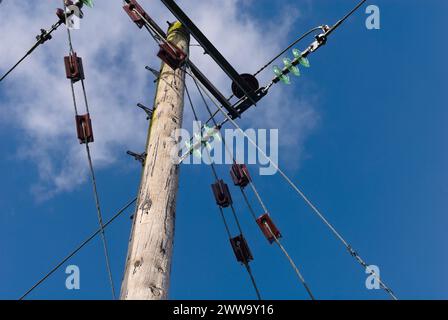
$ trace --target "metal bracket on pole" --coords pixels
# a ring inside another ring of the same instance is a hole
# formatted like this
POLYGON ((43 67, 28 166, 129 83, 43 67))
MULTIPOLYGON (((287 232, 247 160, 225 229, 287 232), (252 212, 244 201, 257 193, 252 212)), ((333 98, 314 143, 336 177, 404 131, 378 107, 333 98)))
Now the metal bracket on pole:
POLYGON ((143 166, 146 160, 147 154, 146 152, 140 154, 132 152, 133 151, 127 151, 127 153, 128 155, 133 157, 135 160, 139 162, 140 162, 143 166))
POLYGON ((157 82, 160 76, 160 72, 156 70, 155 69, 148 66, 145 66, 145 69, 152 73, 156 79, 155 78, 154 82, 157 82))
MULTIPOLYGON (((238 118, 239 114, 232 106, 228 100, 224 96, 209 80, 199 69, 191 60, 187 59, 186 63, 190 68, 193 74, 197 79, 210 93, 229 113, 234 118, 238 118)), ((155 30, 158 36, 166 39, 166 34, 159 26, 155 21, 148 17, 147 21, 151 29, 155 30)), ((152 68, 147 67, 146 69, 154 74, 156 74, 152 68)), ((130 0, 124 0, 128 5, 132 4, 130 0)), ((238 75, 236 71, 234 72, 238 75)), ((133 1, 134 3, 137 1, 133 1)))
POLYGON ((154 109, 151 109, 147 107, 140 103, 138 103, 137 106, 138 107, 143 110, 146 114, 147 116, 147 120, 151 120, 152 117, 154 112, 154 109))

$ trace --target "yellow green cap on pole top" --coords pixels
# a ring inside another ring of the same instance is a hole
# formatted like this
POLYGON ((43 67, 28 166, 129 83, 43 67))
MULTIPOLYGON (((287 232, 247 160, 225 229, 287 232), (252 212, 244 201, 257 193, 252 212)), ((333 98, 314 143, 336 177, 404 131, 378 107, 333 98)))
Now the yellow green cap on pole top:
POLYGON ((185 28, 181 22, 177 21, 170 24, 167 34, 167 39, 170 40, 170 38, 174 33, 179 32, 183 33, 188 37, 189 37, 189 33, 187 29, 185 28))

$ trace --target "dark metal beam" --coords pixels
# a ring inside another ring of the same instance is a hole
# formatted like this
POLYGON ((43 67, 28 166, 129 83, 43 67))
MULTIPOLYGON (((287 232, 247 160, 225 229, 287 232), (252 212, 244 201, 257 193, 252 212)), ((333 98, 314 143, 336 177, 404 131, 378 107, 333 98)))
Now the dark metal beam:
POLYGON ((229 113, 232 117, 232 118, 236 118, 240 116, 240 115, 232 106, 229 101, 208 79, 193 63, 192 61, 188 60, 188 64, 193 74, 202 85, 214 96, 217 100, 229 113))
MULTIPOLYGON (((192 61, 188 59, 187 63, 194 75, 198 80, 219 102, 229 113, 234 118, 239 117, 239 113, 234 109, 228 100, 224 96, 209 80, 199 69, 192 61)), ((166 34, 153 19, 149 19, 148 22, 160 35, 166 39, 166 34)))
POLYGON ((241 77, 237 71, 233 67, 222 55, 208 39, 199 29, 193 22, 182 10, 173 0, 161 0, 162 2, 173 14, 183 25, 198 42, 202 46, 205 51, 220 67, 254 104, 256 100, 254 98, 253 91, 241 77))

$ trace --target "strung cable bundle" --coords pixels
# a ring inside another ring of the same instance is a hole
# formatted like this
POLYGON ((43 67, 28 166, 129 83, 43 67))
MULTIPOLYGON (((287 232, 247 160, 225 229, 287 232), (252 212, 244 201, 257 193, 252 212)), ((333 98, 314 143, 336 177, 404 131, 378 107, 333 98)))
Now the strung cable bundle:
MULTIPOLYGON (((377 280, 383 290, 390 295, 393 300, 398 300, 398 299, 393 292, 375 272, 372 268, 368 268, 368 264, 362 258, 326 218, 322 213, 295 183, 286 174, 258 145, 236 122, 235 120, 231 118, 215 99, 202 88, 208 97, 218 109, 225 117, 226 119, 223 123, 229 122, 248 139, 249 143, 253 145, 271 164, 280 174, 282 177, 305 202, 318 217, 330 230, 345 247, 351 256, 364 268, 366 272, 377 280)), ((221 127, 222 123, 217 126, 221 127)), ((194 78, 194 75, 189 74, 194 78)))
MULTIPOLYGON (((86 90, 84 81, 85 77, 82 58, 78 57, 73 48, 71 33, 70 28, 67 27, 68 42, 69 48, 69 55, 64 58, 66 76, 70 81, 72 95, 75 114, 75 119, 78 139, 80 143, 85 145, 86 152, 90 173, 97 214, 98 222, 100 227, 104 253, 106 262, 106 266, 108 275, 113 298, 114 300, 116 298, 111 269, 107 243, 104 227, 95 173, 89 144, 94 142, 93 130, 86 90), (75 84, 79 82, 81 83, 85 107, 86 113, 82 114, 79 114, 75 90, 75 84)), ((65 13, 67 10, 67 6, 72 2, 65 0, 64 5, 65 13)))
MULTIPOLYGON (((301 273, 295 263, 279 240, 282 236, 268 212, 269 212, 262 199, 249 173, 247 166, 243 164, 238 164, 231 150, 230 151, 225 141, 221 134, 223 144, 227 153, 232 156, 233 165, 231 167, 230 173, 235 186, 238 186, 243 196, 243 198, 255 222, 259 227, 263 234, 271 244, 275 242, 286 257, 291 265, 308 294, 311 300, 315 300, 315 298, 301 273), (263 210, 264 214, 258 218, 246 194, 245 189, 248 185, 250 185, 263 210)), ((210 116, 216 129, 221 130, 221 126, 218 125, 212 112, 196 79, 188 72, 193 81, 210 116)))
MULTIPOLYGON (((249 263, 253 260, 253 256, 251 252, 246 239, 243 233, 241 225, 235 209, 233 205, 233 201, 227 184, 223 180, 219 178, 214 164, 210 160, 213 175, 217 182, 212 185, 212 190, 214 195, 228 236, 233 250, 238 262, 244 265, 247 271, 252 283, 258 299, 261 300, 261 296, 250 266, 249 263), (230 207, 239 232, 239 236, 233 237, 226 218, 223 209, 230 207)), ((185 89, 195 120, 199 121, 198 117, 187 86, 185 86, 185 89)), ((210 155, 207 150, 206 154, 210 159, 210 155)))

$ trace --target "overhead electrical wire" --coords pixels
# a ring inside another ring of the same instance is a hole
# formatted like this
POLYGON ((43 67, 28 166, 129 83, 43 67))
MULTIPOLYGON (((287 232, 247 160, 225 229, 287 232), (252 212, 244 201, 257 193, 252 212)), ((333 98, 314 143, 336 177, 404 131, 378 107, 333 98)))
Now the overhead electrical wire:
POLYGON ((361 0, 351 11, 346 14, 343 18, 336 22, 336 24, 331 27, 326 33, 326 36, 330 35, 333 32, 340 26, 350 17, 368 0, 361 0))
MULTIPOLYGON (((259 300, 262 300, 261 295, 254 276, 248 261, 246 261, 242 264, 244 265, 253 285, 254 289, 259 300)), ((196 111, 186 83, 185 84, 185 91, 187 95, 189 102, 191 108, 196 122, 200 121, 199 120, 198 116, 196 111)), ((231 210, 238 229, 241 236, 245 235, 244 234, 233 204, 230 204, 231 210)), ((220 205, 219 207, 220 213, 224 223, 228 237, 232 240, 232 237, 229 226, 224 214, 223 209, 220 205)), ((215 166, 211 159, 209 152, 206 150, 207 155, 210 160, 211 166, 212 171, 215 178, 218 182, 219 178, 215 166)))
POLYGON ((308 31, 301 36, 293 42, 290 45, 277 55, 268 62, 261 68, 256 72, 255 71, 254 76, 256 76, 266 69, 268 67, 284 54, 301 41, 311 34, 318 30, 322 30, 324 28, 323 26, 319 26, 312 29, 308 31))
MULTIPOLYGON (((251 137, 246 134, 236 122, 236 121, 232 119, 214 98, 203 88, 204 91, 213 103, 233 126, 245 136, 251 144, 257 148, 257 149, 271 164, 280 174, 284 179, 298 194, 312 210, 320 219, 340 241, 345 246, 348 251, 363 268, 367 268, 368 265, 346 240, 341 235, 304 193, 286 174, 258 145, 251 137)), ((371 275, 375 277, 382 289, 388 293, 394 300, 398 300, 393 292, 372 269, 369 269, 371 275)))
MULTIPOLYGON (((365 268, 368 266, 364 261, 340 234, 328 221, 318 209, 292 181, 264 152, 253 140, 248 137, 242 129, 238 125, 208 93, 204 87, 204 91, 215 105, 216 105, 218 109, 207 122, 207 124, 212 120, 215 124, 215 128, 220 129, 226 122, 230 121, 249 141, 252 144, 269 160, 282 176, 293 188, 327 226, 338 239, 342 242, 349 252, 356 260, 359 264, 365 268), (220 112, 224 113, 225 118, 224 120, 218 125, 214 119, 215 115, 220 112)), ((283 53, 288 50, 302 39, 316 30, 322 28, 325 32, 324 36, 326 37, 333 32, 357 10, 367 0, 363 0, 352 10, 340 20, 332 27, 320 27, 313 29, 306 33, 286 49, 283 53)), ((370 274, 376 278, 382 287, 393 299, 397 299, 390 288, 385 284, 373 270, 370 270, 370 274)), ((274 61, 270 61, 256 73, 259 73, 272 63, 274 61)), ((197 85, 197 79, 190 73, 188 73, 195 81, 197 85)), ((272 81, 266 88, 267 91, 273 83, 272 81)), ((281 56, 280 53, 274 60, 281 56)), ((261 199, 258 194, 259 201, 261 199)), ((264 206, 261 201, 262 206, 264 206)))
POLYGON ((43 44, 47 41, 52 39, 52 38, 51 34, 56 30, 57 30, 60 25, 64 23, 61 20, 51 26, 50 30, 41 29, 41 34, 36 37, 37 41, 18 62, 12 67, 0 78, 0 82, 1 82, 12 72, 30 55, 34 52, 34 50, 42 44, 43 44))
MULTIPOLYGON (((115 290, 111 268, 110 260, 106 236, 104 229, 102 213, 99 197, 95 172, 92 159, 91 152, 88 139, 86 139, 85 144, 86 152, 94 197, 97 214, 98 223, 100 227, 101 231, 101 235, 107 271, 113 299, 115 300, 116 298, 115 290)), ((87 97, 86 90, 83 77, 81 79, 82 89, 86 111, 90 115, 89 105, 87 97)), ((78 111, 74 86, 74 81, 70 80, 73 101, 75 113, 76 116, 79 116, 78 111)), ((70 28, 67 25, 67 30, 69 49, 71 55, 75 54, 74 53, 70 28)), ((87 137, 86 128, 83 124, 84 137, 87 137)), ((66 3, 67 2, 63 1, 64 7, 64 11, 67 11, 66 3)))
MULTIPOLYGON (((256 76, 259 74, 272 64, 273 62, 290 49, 315 31, 320 30, 324 28, 324 26, 320 26, 312 29, 306 32, 293 42, 279 54, 268 62, 256 72, 255 71, 254 76, 256 76)), ((217 124, 215 118, 220 112, 220 110, 216 110, 215 112, 210 113, 210 116, 204 124, 204 125, 208 125, 209 123, 213 121, 216 126, 217 124)), ((232 104, 233 108, 245 98, 243 97, 241 98, 240 98, 232 104)), ((192 72, 187 72, 187 73, 191 78, 192 76, 192 72)), ((235 96, 233 95, 228 98, 229 101, 231 99, 235 96)), ((146 68, 150 71, 152 71, 150 67, 146 68)), ((222 126, 225 123, 221 123, 222 126)))
MULTIPOLYGON (((269 230, 276 243, 279 247, 288 260, 298 277, 300 281, 303 285, 311 299, 312 300, 316 300, 303 276, 294 261, 279 240, 275 235, 267 224, 266 225, 267 229, 269 230)), ((186 74, 188 74, 192 79, 196 86, 204 104, 216 128, 218 128, 221 132, 221 128, 218 125, 212 112, 205 98, 199 85, 195 78, 191 76, 191 72, 186 74)), ((253 208, 245 192, 244 188, 240 186, 240 190, 243 196, 243 198, 255 222, 257 221, 257 217, 253 208)), ((265 213, 269 212, 262 199, 254 184, 253 180, 249 178, 249 184, 251 187, 265 213)), ((221 133, 221 138, 226 151, 232 158, 233 163, 237 165, 237 162, 231 150, 230 151, 224 137, 221 133)))
MULTIPOLYGON (((204 87, 201 91, 202 84, 197 82, 198 79, 193 75, 188 73, 193 79, 204 101, 203 91, 218 109, 215 113, 212 113, 206 102, 210 117, 206 124, 212 121, 219 130, 227 122, 231 122, 233 126, 243 134, 271 164, 280 174, 283 178, 305 202, 311 209, 339 240, 360 265, 367 269, 368 266, 362 258, 325 217, 322 213, 305 194, 286 174, 241 128, 234 119, 233 120, 214 98, 208 92, 204 87), (219 112, 223 113, 225 117, 224 121, 219 124, 216 122, 215 117, 219 112)), ((107 267, 112 293, 115 299, 115 294, 105 234, 105 228, 109 225, 137 200, 137 197, 129 203, 107 222, 103 224, 102 216, 95 176, 89 145, 87 141, 86 149, 94 194, 99 224, 100 228, 58 264, 23 295, 20 299, 23 299, 47 279, 67 261, 99 234, 102 236, 103 244, 107 267)), ((289 46, 255 73, 256 76, 270 65, 283 54, 303 39, 317 30, 321 29, 325 31, 325 38, 333 32, 367 1, 363 0, 359 4, 332 27, 322 26, 314 28, 307 32, 296 40, 289 46)), ((5 75, 0 78, 0 83, 41 44, 51 39, 51 34, 64 22, 61 20, 53 25, 49 31, 41 30, 41 35, 37 37, 37 42, 5 75)), ((287 257, 310 295, 313 300, 314 298, 300 272, 289 255, 268 225, 266 224, 276 243, 287 257)), ((134 10, 145 22, 145 26, 156 41, 162 41, 171 47, 171 44, 156 29, 152 28, 150 23, 138 12, 134 10)), ((372 269, 369 273, 376 278, 380 285, 395 301, 397 298, 392 291, 380 278, 372 269)), ((249 263, 245 263, 246 268, 258 297, 260 300, 261 297, 250 267, 249 263)), ((260 204, 267 213, 267 209, 260 195, 252 182, 250 184, 260 204)), ((243 235, 240 223, 234 207, 231 205, 232 212, 241 235, 243 235)), ((185 83, 185 89, 193 112, 197 121, 198 119, 191 97, 185 83)), ((220 212, 223 219, 227 233, 230 239, 231 235, 222 207, 220 207, 220 212)), ((89 109, 85 86, 83 80, 81 80, 85 105, 88 113, 89 109)), ((75 112, 78 116, 78 111, 73 83, 71 80, 71 86, 75 112)), ((246 202, 250 208, 252 215, 256 218, 255 213, 252 208, 243 189, 241 189, 246 202)), ((72 44, 70 31, 67 27, 70 52, 74 53, 72 44)), ((214 176, 218 179, 217 173, 212 162, 212 169, 214 176)), ((268 90, 272 83, 264 89, 268 90)), ((207 149, 208 156, 210 156, 207 149)))
MULTIPOLYGON (((311 300, 316 300, 316 299, 312 292, 310 288, 296 264, 288 252, 281 243, 279 239, 271 229, 268 223, 264 222, 265 227, 269 230, 271 236, 274 240, 277 245, 281 250, 288 260, 291 266, 295 272, 308 294, 311 300)), ((243 196, 251 214, 255 221, 258 220, 254 210, 251 205, 245 192, 243 188, 240 188, 243 196)), ((253 182, 251 180, 250 185, 254 188, 253 182)), ((268 211, 265 207, 266 214, 268 211)))
POLYGON ((104 224, 102 228, 101 227, 91 235, 87 238, 78 246, 73 250, 64 258, 59 262, 46 274, 39 280, 19 298, 20 301, 24 299, 52 275, 58 270, 68 261, 95 238, 99 234, 100 234, 110 225, 118 218, 130 207, 137 201, 137 198, 135 197, 123 207, 109 220, 104 224))
MULTIPOLYGON (((290 45, 268 62, 253 75, 255 76, 260 73, 273 63, 277 59, 283 54, 296 45, 301 41, 314 32, 318 30, 322 30, 325 32, 321 35, 325 39, 337 29, 350 17, 368 0, 361 0, 355 7, 346 14, 343 18, 339 20, 331 27, 324 25, 316 27, 306 32, 297 39, 290 44, 290 45)), ((241 98, 232 105, 233 108, 246 98, 244 96, 241 98)), ((264 91, 268 91, 270 87, 275 83, 273 81, 264 88, 264 91)), ((205 123, 207 126, 212 120, 210 117, 205 123)), ((213 115, 214 117, 220 112, 217 110, 213 115)), ((225 119, 221 125, 228 121, 225 119)))
POLYGON ((312 29, 308 31, 301 36, 296 40, 292 42, 289 46, 273 58, 259 70, 253 75, 255 76, 262 72, 262 71, 268 67, 285 53, 293 47, 302 40, 314 32, 320 30, 324 31, 326 38, 333 32, 362 6, 367 0, 362 0, 348 13, 333 26, 331 28, 327 26, 319 26, 312 29))
MULTIPOLYGON (((18 62, 12 67, 0 78, 0 82, 1 82, 12 72, 30 55, 41 45, 48 41, 52 39, 52 33, 58 29, 61 25, 65 23, 66 19, 72 16, 75 12, 71 12, 65 12, 65 21, 61 19, 57 22, 51 26, 49 30, 41 29, 41 33, 37 36, 36 37, 37 41, 18 62)), ((65 4, 64 2, 64 6, 65 8, 65 4)))

